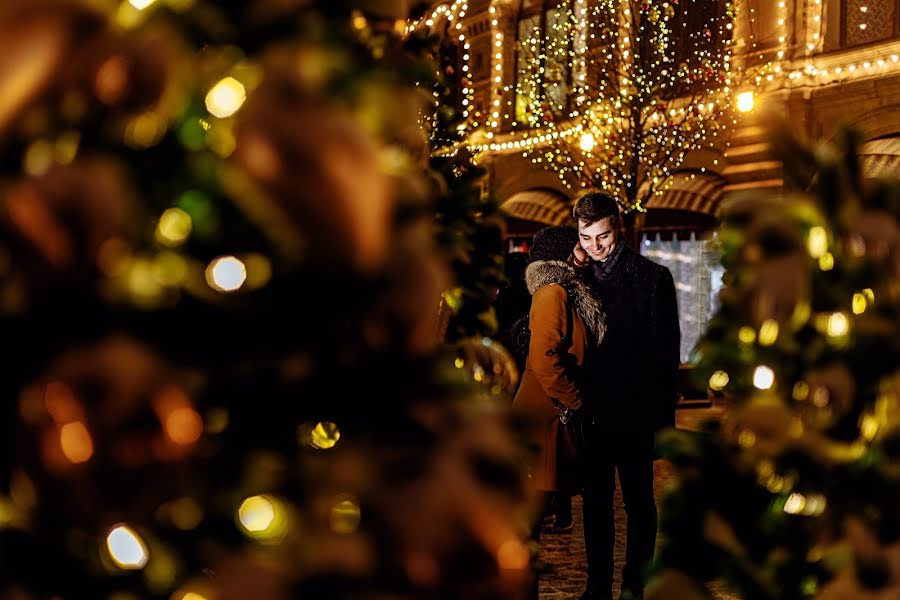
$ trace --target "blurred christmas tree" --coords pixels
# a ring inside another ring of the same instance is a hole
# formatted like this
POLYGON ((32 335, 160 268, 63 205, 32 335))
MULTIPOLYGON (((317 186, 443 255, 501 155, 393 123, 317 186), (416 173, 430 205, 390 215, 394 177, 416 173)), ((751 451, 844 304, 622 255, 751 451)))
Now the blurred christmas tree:
MULTIPOLYGON (((469 167, 428 168, 429 138, 418 122, 433 106, 425 88, 438 84, 423 40, 406 36, 405 2, 265 0, 260 2, 12 0, 0 5, 0 316, 9 349, 2 385, 0 477, 0 596, 32 598, 284 598, 310 594, 330 598, 515 598, 528 578, 527 503, 517 425, 494 398, 504 398, 516 376, 490 338, 463 341, 462 351, 442 348, 437 317, 441 300, 455 284, 443 240, 478 249, 470 223, 478 214, 469 167), (472 199, 469 212, 452 217, 445 207, 461 196, 472 199)), ((488 331, 481 317, 453 328, 460 336, 488 331)), ((463 255, 475 285, 484 254, 463 255)))
POLYGON ((662 524, 663 542, 657 561, 653 598, 706 598, 702 582, 723 577, 744 600, 802 598, 900 598, 900 256, 900 182, 866 179, 857 157, 858 134, 845 130, 834 145, 807 146, 785 134, 772 144, 784 163, 788 189, 798 190, 779 198, 737 197, 724 209, 719 237, 727 272, 721 308, 698 347, 698 377, 727 400, 725 417, 701 433, 674 433, 667 441, 668 453, 677 470, 677 486, 667 496, 662 524))
MULTIPOLYGON (((444 292, 443 301, 447 322, 444 326, 447 340, 456 341, 484 334, 495 334, 498 326, 494 303, 498 290, 504 283, 502 232, 504 225, 495 199, 485 185, 485 170, 476 165, 473 155, 466 146, 459 143, 472 125, 469 113, 474 87, 469 77, 470 46, 464 35, 461 20, 466 15, 467 3, 458 0, 451 5, 441 4, 410 23, 410 39, 428 48, 436 69, 432 89, 432 109, 423 120, 429 135, 431 150, 430 166, 445 184, 436 206, 436 220, 438 224, 438 243, 448 254, 456 285, 444 292)), ((498 346, 497 353, 506 353, 498 346)))

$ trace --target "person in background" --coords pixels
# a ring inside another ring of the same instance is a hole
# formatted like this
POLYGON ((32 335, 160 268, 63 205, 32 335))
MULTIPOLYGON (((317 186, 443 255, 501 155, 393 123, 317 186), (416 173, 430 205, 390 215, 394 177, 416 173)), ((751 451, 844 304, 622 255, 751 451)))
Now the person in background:
MULTIPOLYGON (((571 494, 574 490, 566 489, 571 469, 558 463, 557 446, 561 424, 560 414, 581 410, 583 395, 581 384, 582 370, 586 355, 597 348, 606 331, 606 321, 602 306, 587 284, 579 278, 567 260, 577 239, 577 232, 571 227, 546 227, 535 235, 525 276, 527 287, 532 296, 529 318, 530 342, 521 383, 513 403, 514 408, 530 414, 538 426, 538 454, 531 471, 532 486, 544 496, 545 504, 550 491, 571 494)), ((539 536, 539 523, 532 532, 536 540, 539 536)))
POLYGON ((662 428, 674 425, 677 374, 680 363, 680 332, 674 282, 668 269, 647 259, 626 246, 622 238, 619 208, 615 199, 597 192, 589 192, 577 201, 572 211, 578 227, 579 241, 574 245, 570 263, 585 273, 607 314, 608 331, 598 351, 587 355, 584 366, 584 402, 587 455, 583 498, 588 580, 582 600, 607 600, 612 597, 615 533, 613 497, 617 470, 627 517, 626 554, 622 577, 621 599, 642 599, 644 586, 643 569, 652 558, 657 534, 657 512, 653 490, 653 462, 655 458, 655 436, 662 428))

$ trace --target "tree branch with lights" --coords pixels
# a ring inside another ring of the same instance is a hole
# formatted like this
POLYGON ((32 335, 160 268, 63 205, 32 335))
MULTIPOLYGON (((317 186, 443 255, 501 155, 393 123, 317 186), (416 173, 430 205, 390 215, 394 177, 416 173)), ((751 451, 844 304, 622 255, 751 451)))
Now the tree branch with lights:
POLYGON ((646 201, 661 189, 669 175, 676 171, 689 151, 713 145, 734 126, 731 97, 741 75, 732 63, 730 48, 735 8, 730 1, 710 12, 709 4, 689 1, 606 0, 598 3, 561 3, 548 13, 556 25, 551 29, 534 28, 517 44, 523 60, 516 85, 516 124, 538 132, 577 129, 578 135, 552 137, 550 142, 533 144, 525 150, 537 162, 556 171, 568 188, 598 188, 620 199, 627 215, 643 212, 646 201), (571 78, 562 81, 547 64, 564 55, 571 78))

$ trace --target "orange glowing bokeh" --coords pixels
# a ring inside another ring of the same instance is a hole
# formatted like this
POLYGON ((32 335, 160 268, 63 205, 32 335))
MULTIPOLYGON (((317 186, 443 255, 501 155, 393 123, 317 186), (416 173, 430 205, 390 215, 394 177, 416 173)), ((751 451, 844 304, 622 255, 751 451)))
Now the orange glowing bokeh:
POLYGON ((60 444, 63 454, 71 463, 76 464, 82 463, 88 461, 92 456, 94 451, 92 439, 88 430, 84 423, 80 421, 76 421, 63 425, 60 429, 60 444))

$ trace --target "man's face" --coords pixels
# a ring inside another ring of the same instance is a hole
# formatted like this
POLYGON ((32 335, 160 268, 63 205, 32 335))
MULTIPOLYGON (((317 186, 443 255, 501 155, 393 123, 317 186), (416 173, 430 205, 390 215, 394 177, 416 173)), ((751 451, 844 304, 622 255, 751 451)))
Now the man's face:
POLYGON ((586 221, 580 219, 578 225, 580 244, 592 260, 605 260, 613 249, 616 243, 617 237, 616 231, 611 222, 611 217, 606 217, 592 224, 588 225, 586 221))

